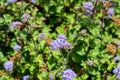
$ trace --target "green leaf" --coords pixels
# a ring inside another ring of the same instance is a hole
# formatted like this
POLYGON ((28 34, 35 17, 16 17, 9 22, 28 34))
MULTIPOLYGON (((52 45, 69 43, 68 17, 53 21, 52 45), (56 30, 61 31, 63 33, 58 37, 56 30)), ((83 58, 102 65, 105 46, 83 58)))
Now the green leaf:
POLYGON ((4 14, 3 16, 5 20, 6 23, 7 21, 7 23, 12 21, 13 19, 13 17, 9 14, 4 14))
POLYGON ((62 27, 57 27, 57 29, 56 29, 59 34, 61 34, 65 33, 65 29, 62 27))
POLYGON ((0 23, 3 23, 4 21, 4 19, 2 18, 0 18, 0 23))
POLYGON ((72 60, 76 63, 82 62, 80 61, 82 60, 79 55, 75 54, 72 55, 72 60))
POLYGON ((60 13, 63 8, 63 6, 58 6, 57 9, 57 13, 60 13))
POLYGON ((4 56, 2 52, 0 52, 0 62, 4 62, 7 61, 7 57, 4 56))

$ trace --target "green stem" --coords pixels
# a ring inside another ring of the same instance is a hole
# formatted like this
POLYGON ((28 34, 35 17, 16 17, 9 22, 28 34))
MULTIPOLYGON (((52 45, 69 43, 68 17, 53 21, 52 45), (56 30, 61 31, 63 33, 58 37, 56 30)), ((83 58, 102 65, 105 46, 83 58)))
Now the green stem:
MULTIPOLYGON (((37 45, 32 35, 31 25, 30 24, 29 29, 32 41, 34 45, 34 48, 36 52, 37 53, 38 53, 38 50, 37 45)), ((36 55, 37 55, 37 54, 36 54, 36 55)))
MULTIPOLYGON (((73 49, 72 49, 68 52, 66 59, 66 60, 68 63, 68 59, 73 49)), ((76 40, 73 45, 73 47, 74 49, 74 47, 80 38, 82 36, 79 36, 76 40)))
POLYGON ((60 48, 61 57, 62 55, 63 66, 67 67, 66 66, 66 61, 63 54, 61 49, 60 48))

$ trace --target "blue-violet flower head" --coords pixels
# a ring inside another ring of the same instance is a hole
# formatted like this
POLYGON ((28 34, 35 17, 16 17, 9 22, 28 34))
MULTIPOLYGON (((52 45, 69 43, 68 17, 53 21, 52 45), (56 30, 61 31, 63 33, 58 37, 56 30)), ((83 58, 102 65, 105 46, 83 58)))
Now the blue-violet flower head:
POLYGON ((20 25, 22 25, 22 23, 18 21, 14 22, 13 22, 11 26, 9 26, 9 29, 12 29, 20 25))
POLYGON ((108 8, 107 14, 109 19, 110 18, 113 16, 114 12, 114 8, 108 8))
POLYGON ((117 44, 118 48, 120 48, 120 42, 117 44))
POLYGON ((87 30, 85 29, 81 30, 82 35, 83 34, 86 34, 87 30))
POLYGON ((84 9, 88 9, 88 10, 92 11, 94 7, 92 2, 87 2, 85 3, 84 3, 83 7, 84 9))
MULTIPOLYGON (((99 1, 103 3, 106 1, 104 0, 97 0, 99 1)), ((94 2, 98 1, 96 0, 94 0, 94 2)))
POLYGON ((57 37, 57 39, 61 39, 66 40, 67 39, 65 35, 63 34, 59 34, 57 37))
POLYGON ((36 3, 36 0, 31 0, 30 2, 32 3, 36 3))
POLYGON ((65 41, 65 43, 63 45, 64 48, 67 49, 72 49, 73 47, 69 42, 65 41))
POLYGON ((114 74, 116 74, 118 79, 120 79, 120 65, 118 65, 113 71, 114 74))
POLYGON ((8 0, 8 3, 13 3, 17 1, 18 0, 8 0))
POLYGON ((62 76, 63 80, 72 80, 75 76, 76 78, 76 73, 71 69, 66 69, 68 70, 64 70, 62 73, 62 76))
POLYGON ((56 41, 58 40, 53 40, 50 44, 50 49, 52 50, 56 50, 62 48, 62 46, 56 41))
POLYGON ((31 77, 29 75, 25 75, 24 77, 23 75, 23 80, 27 80, 31 77))
POLYGON ((10 71, 12 71, 13 67, 13 62, 9 61, 8 61, 4 63, 4 66, 5 70, 10 71))
POLYGON ((45 38, 45 34, 43 33, 39 33, 38 38, 40 39, 44 39, 45 38))
POLYGON ((115 62, 119 61, 119 56, 115 56, 114 59, 115 62))
POLYGON ((20 45, 16 44, 15 44, 13 49, 17 51, 20 51, 21 47, 20 45))
POLYGON ((25 13, 26 14, 21 15, 23 16, 21 17, 23 22, 28 22, 28 17, 29 19, 30 15, 25 13))

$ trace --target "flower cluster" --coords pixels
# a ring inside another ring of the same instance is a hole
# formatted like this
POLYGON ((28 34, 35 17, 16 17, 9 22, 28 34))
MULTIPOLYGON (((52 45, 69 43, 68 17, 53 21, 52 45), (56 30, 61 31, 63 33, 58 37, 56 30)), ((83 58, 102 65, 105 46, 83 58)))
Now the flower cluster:
POLYGON ((50 44, 50 48, 51 50, 55 50, 63 48, 69 49, 70 46, 71 48, 71 44, 65 40, 67 39, 65 35, 63 34, 61 34, 57 36, 56 40, 53 40, 50 44))
MULTIPOLYGON (((106 1, 104 0, 98 0, 100 2, 104 3, 106 1)), ((96 2, 97 0, 93 0, 96 2)))
POLYGON ((13 3, 17 1, 18 0, 8 0, 8 3, 13 3))
POLYGON ((62 73, 62 76, 63 80, 72 80, 75 76, 76 78, 76 73, 71 69, 66 69, 68 70, 64 70, 62 73))
POLYGON ((119 56, 115 56, 114 59, 115 62, 119 61, 119 56))
POLYGON ((13 62, 9 61, 8 60, 5 64, 4 62, 4 67, 6 71, 12 71, 13 67, 13 62))
POLYGON ((20 51, 21 47, 20 45, 16 44, 15 44, 13 49, 17 51, 20 51))
POLYGON ((23 75, 23 80, 27 80, 31 77, 29 75, 25 75, 24 77, 23 75))
POLYGON ((83 7, 85 11, 85 14, 90 15, 92 15, 93 12, 92 12, 94 8, 93 3, 91 2, 88 2, 84 3, 83 7))
POLYGON ((118 65, 117 68, 116 67, 113 71, 114 74, 116 74, 118 79, 120 79, 120 65, 118 65))
POLYGON ((9 26, 9 29, 12 29, 20 25, 22 25, 22 23, 18 21, 14 22, 13 22, 11 26, 9 26))
POLYGON ((23 14, 21 18, 23 22, 28 22, 28 17, 29 19, 30 15, 25 13, 26 14, 23 14))
POLYGON ((88 66, 93 66, 94 65, 94 61, 90 60, 88 60, 87 63, 88 66))
POLYGON ((86 35, 87 30, 86 29, 82 29, 84 30, 81 30, 81 34, 86 35))
POLYGON ((108 8, 107 14, 109 19, 110 18, 113 16, 114 12, 114 8, 108 8))
POLYGON ((50 74, 49 77, 50 80, 54 80, 53 79, 55 75, 56 74, 50 74))
POLYGON ((120 48, 120 43, 117 44, 118 48, 120 48))
POLYGON ((31 3, 36 3, 36 0, 30 0, 31 3))
POLYGON ((4 3, 4 5, 5 7, 9 5, 9 3, 4 3))
POLYGON ((45 34, 43 33, 39 33, 38 38, 40 39, 44 39, 45 38, 45 34))

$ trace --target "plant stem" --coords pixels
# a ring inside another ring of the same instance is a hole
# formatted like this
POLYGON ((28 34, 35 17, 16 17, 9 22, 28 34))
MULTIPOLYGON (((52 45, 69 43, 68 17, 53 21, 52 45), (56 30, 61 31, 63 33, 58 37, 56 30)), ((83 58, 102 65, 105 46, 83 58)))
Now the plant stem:
MULTIPOLYGON (((36 52, 37 53, 38 53, 37 45, 32 35, 31 24, 29 28, 29 29, 32 41, 34 45, 34 48, 36 52)), ((36 55, 37 55, 37 54, 36 54, 36 55)))
POLYGON ((104 9, 102 9, 102 15, 101 19, 102 17, 101 22, 101 45, 102 47, 102 43, 103 33, 103 29, 105 25, 104 24, 104 9))
POLYGON ((96 9, 97 3, 99 0, 98 0, 95 2, 95 6, 93 10, 92 18, 94 18, 95 13, 96 9))
POLYGON ((66 66, 66 61, 63 54, 61 48, 60 51, 62 58, 63 62, 63 66, 67 67, 66 66))
POLYGON ((60 71, 61 70, 62 70, 66 67, 62 66, 61 66, 57 72, 55 74, 56 77, 57 75, 60 71))
MULTIPOLYGON (((72 49, 68 52, 66 59, 67 62, 68 60, 68 59, 73 49, 72 49)), ((82 36, 79 36, 76 40, 73 45, 73 47, 74 49, 74 47, 80 38, 82 36)))

